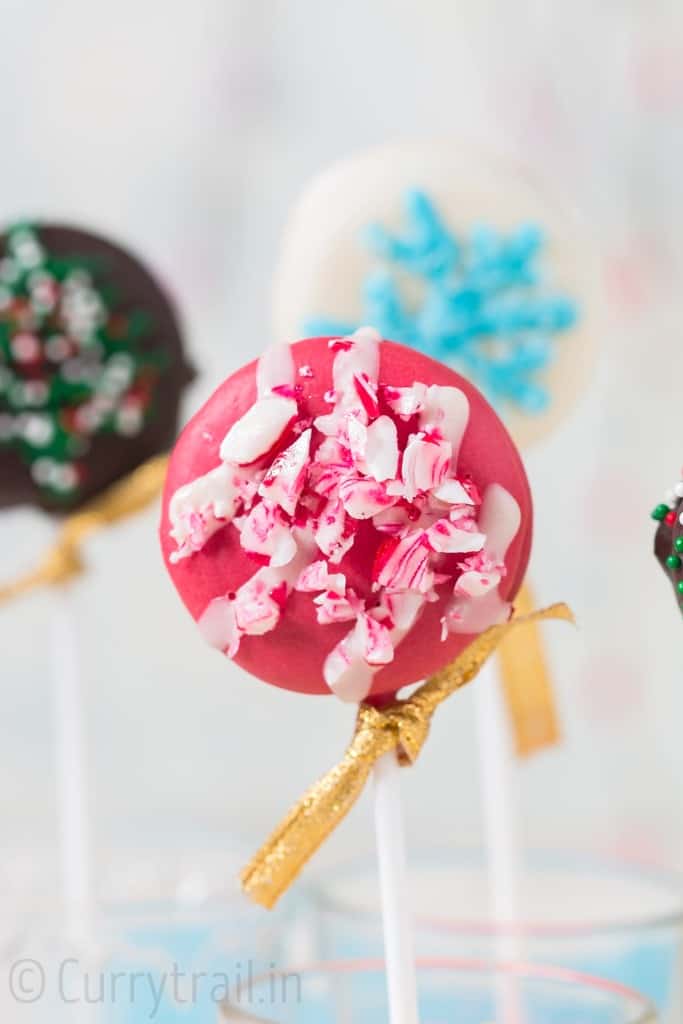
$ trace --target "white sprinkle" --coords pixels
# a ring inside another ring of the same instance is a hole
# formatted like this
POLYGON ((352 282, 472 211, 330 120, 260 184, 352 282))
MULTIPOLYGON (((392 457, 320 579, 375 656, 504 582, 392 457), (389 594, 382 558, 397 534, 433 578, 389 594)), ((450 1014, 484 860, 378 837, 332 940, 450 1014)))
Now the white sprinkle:
POLYGON ((49 484, 51 480, 55 466, 54 462, 51 458, 41 457, 34 461, 31 466, 31 474, 35 482, 39 485, 43 486, 49 484))
POLYGON ((40 312, 47 312, 52 311, 55 305, 56 294, 53 287, 52 282, 48 279, 32 287, 31 292, 31 302, 34 308, 40 312))
POLYGON ((30 232, 22 233, 12 239, 12 246, 15 258, 21 267, 28 270, 38 267, 44 259, 44 253, 42 247, 34 236, 30 232))
POLYGON ((39 407, 43 405, 47 402, 49 395, 49 388, 46 382, 42 380, 28 380, 23 386, 23 398, 26 405, 39 407))
POLYGON ((134 362, 133 358, 130 354, 123 352, 118 353, 114 353, 110 358, 108 362, 108 367, 126 368, 128 370, 134 370, 134 362))
POLYGON ((30 415, 23 421, 22 435, 24 439, 31 447, 38 448, 43 448, 50 444, 54 437, 54 427, 52 421, 46 416, 34 415, 30 415))
POLYGON ((118 396, 124 393, 130 386, 132 379, 132 372, 123 366, 117 367, 118 366, 111 367, 107 366, 104 371, 101 380, 100 387, 103 393, 114 396, 118 396))
POLYGON ((118 412, 116 418, 116 428, 119 433, 125 436, 133 436, 139 433, 143 425, 143 414, 140 405, 136 403, 125 403, 118 412))
POLYGON ((7 257, 0 260, 0 279, 10 285, 14 283, 19 276, 19 269, 16 263, 13 259, 7 257))
POLYGON ((670 507, 668 508, 674 508, 677 503, 676 495, 673 489, 669 489, 665 492, 664 499, 665 503, 670 507))
POLYGON ((78 482, 78 475, 74 466, 70 464, 65 464, 56 467, 56 471, 53 476, 53 486, 59 491, 66 492, 74 489, 78 482))
POLYGON ((679 498, 683 498, 683 481, 679 481, 676 485, 674 491, 675 495, 679 498))
POLYGON ((47 398, 47 394, 41 393, 40 386, 40 382, 15 380, 8 392, 7 396, 10 404, 17 408, 29 406, 38 406, 43 405, 47 398))
POLYGON ((11 341, 10 346, 12 354, 18 363, 29 363, 38 359, 41 352, 41 348, 39 340, 33 335, 27 332, 23 332, 14 336, 11 341))

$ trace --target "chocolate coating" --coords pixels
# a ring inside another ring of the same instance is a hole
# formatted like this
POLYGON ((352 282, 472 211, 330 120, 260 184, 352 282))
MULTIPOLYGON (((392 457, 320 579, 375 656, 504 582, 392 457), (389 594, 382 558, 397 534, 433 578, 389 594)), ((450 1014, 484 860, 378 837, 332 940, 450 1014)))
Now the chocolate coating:
MULTIPOLYGON (((57 493, 38 482, 25 450, 11 443, 0 443, 0 508, 29 504, 57 514, 73 511, 154 456, 170 448, 176 436, 179 404, 183 390, 195 374, 184 354, 181 332, 173 302, 148 270, 138 259, 104 238, 82 230, 59 225, 29 225, 54 267, 64 260, 72 267, 87 269, 97 294, 104 296, 108 321, 128 324, 133 317, 143 316, 146 324, 136 340, 135 358, 144 365, 144 417, 136 431, 98 430, 89 435, 69 434, 68 444, 74 443, 79 472, 78 484, 66 493, 57 493)), ((41 356, 39 369, 12 364, 10 368, 24 381, 37 377, 51 388, 49 414, 59 422, 73 416, 80 406, 72 393, 62 407, 54 396, 53 384, 60 366, 41 356)), ((11 231, 0 236, 0 262, 10 257, 11 231)), ((0 416, 18 412, 0 388, 0 416)), ((50 330, 49 321, 34 330, 43 347, 50 330)), ((7 350, 0 349, 0 371, 8 366, 7 350)), ((5 331, 9 322, 16 338, 16 320, 10 321, 5 310, 5 331)), ((58 334, 67 335, 62 325, 56 328, 58 334)), ((3 324, 3 312, 0 306, 0 328, 3 324)), ((125 356, 125 343, 119 350, 125 356)))
POLYGON ((679 582, 683 581, 683 555, 679 555, 676 546, 676 542, 679 538, 683 538, 683 526, 678 519, 683 509, 683 501, 679 500, 674 510, 675 516, 673 523, 669 523, 664 520, 660 522, 655 535, 654 549, 655 557, 672 585, 679 606, 683 600, 683 595, 678 591, 677 586, 679 582), (679 560, 680 565, 666 563, 668 559, 679 560))

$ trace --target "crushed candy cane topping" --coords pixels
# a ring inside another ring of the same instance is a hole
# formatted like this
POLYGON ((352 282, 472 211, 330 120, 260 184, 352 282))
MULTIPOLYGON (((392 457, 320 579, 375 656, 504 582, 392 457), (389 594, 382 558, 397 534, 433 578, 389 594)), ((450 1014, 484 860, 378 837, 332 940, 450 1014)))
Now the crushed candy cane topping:
POLYGON ((309 376, 309 366, 296 369, 290 347, 271 348, 261 359, 257 374, 257 401, 230 429, 220 445, 220 465, 177 490, 169 508, 176 562, 198 552, 216 532, 231 523, 239 532, 241 546, 255 562, 255 574, 235 592, 214 599, 200 618, 199 626, 207 641, 233 658, 243 636, 261 636, 277 628, 293 590, 310 596, 319 625, 349 622, 349 631, 327 657, 322 671, 326 682, 343 699, 358 701, 368 694, 374 673, 393 660, 396 647, 414 626, 425 606, 446 596, 441 639, 453 632, 476 632, 509 616, 509 606, 499 595, 498 586, 505 575, 505 554, 519 527, 520 510, 513 496, 494 483, 481 496, 472 480, 458 475, 457 456, 470 414, 467 398, 460 389, 416 382, 411 388, 379 383, 379 334, 370 328, 362 328, 349 338, 332 338, 333 386, 326 398, 330 411, 310 422, 300 409, 301 389, 295 382, 309 376), (363 523, 376 531, 376 548, 365 597, 349 585, 343 564, 363 523))

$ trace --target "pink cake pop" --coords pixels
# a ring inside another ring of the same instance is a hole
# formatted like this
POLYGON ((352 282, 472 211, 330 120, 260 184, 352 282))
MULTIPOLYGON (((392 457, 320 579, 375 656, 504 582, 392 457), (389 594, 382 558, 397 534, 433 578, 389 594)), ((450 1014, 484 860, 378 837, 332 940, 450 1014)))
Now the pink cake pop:
POLYGON ((229 377, 188 424, 173 452, 164 494, 161 536, 164 559, 175 586, 206 640, 256 677, 285 688, 311 694, 333 693, 350 702, 392 693, 431 674, 454 659, 481 630, 507 619, 526 570, 532 534, 532 501, 520 455, 498 416, 475 388, 451 369, 409 348, 381 339, 373 329, 362 328, 349 338, 315 338, 273 348, 229 377))

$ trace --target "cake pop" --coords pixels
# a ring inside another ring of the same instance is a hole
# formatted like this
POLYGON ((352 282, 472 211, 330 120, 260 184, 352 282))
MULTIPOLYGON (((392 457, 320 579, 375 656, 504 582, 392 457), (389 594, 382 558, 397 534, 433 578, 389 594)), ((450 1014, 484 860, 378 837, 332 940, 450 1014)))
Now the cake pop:
POLYGON ((387 338, 413 346, 452 366, 478 386, 499 411, 517 444, 523 447, 549 433, 580 397, 593 358, 596 268, 579 219, 537 187, 524 171, 461 144, 460 140, 444 139, 382 145, 337 163, 310 182, 288 220, 274 286, 273 329, 277 340, 289 340, 304 333, 343 333, 362 323, 371 323, 387 338))
POLYGON ((164 291, 140 262, 113 243, 89 232, 63 226, 20 224, 0 236, 0 506, 33 505, 55 514, 72 512, 172 444, 176 431, 180 395, 194 374, 184 356, 176 313, 164 291))
POLYGON ((656 558, 672 583, 679 605, 683 608, 683 481, 679 480, 665 493, 664 502, 657 505, 652 512, 652 518, 659 523, 656 531, 654 549, 656 558))
POLYGON ((414 350, 382 339, 374 329, 362 328, 349 337, 313 338, 274 347, 227 379, 185 428, 172 454, 163 500, 161 542, 166 565, 180 596, 208 642, 256 677, 287 689, 314 694, 334 693, 351 702, 393 693, 449 664, 483 629, 506 620, 527 566, 532 532, 531 497, 520 455, 499 418, 475 387, 451 369, 414 350))

